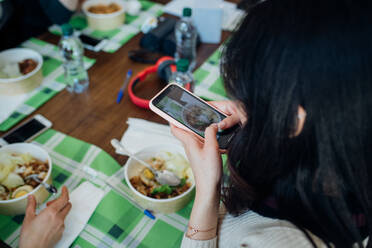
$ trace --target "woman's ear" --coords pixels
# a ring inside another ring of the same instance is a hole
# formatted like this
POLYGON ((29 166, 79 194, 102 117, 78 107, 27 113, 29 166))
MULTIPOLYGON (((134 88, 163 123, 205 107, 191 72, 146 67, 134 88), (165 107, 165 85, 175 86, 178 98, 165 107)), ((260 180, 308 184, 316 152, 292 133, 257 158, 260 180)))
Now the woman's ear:
POLYGON ((295 132, 293 136, 295 137, 299 135, 302 132, 306 118, 306 113, 305 109, 301 106, 299 106, 298 109, 298 111, 296 119, 297 120, 296 123, 297 123, 296 125, 295 132))

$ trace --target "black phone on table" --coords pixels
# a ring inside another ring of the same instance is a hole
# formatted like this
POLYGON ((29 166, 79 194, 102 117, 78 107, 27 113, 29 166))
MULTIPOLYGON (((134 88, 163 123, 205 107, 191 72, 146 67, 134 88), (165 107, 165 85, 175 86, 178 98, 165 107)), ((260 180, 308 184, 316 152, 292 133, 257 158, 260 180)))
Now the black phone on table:
POLYGON ((33 117, 24 123, 20 126, 12 130, 0 137, 0 146, 15 143, 25 142, 29 141, 35 137, 51 127, 52 123, 47 119, 43 116, 39 114, 38 114, 33 117))
POLYGON ((83 44, 84 47, 90 50, 97 52, 101 50, 107 43, 108 41, 105 39, 98 39, 84 34, 80 34, 79 37, 79 38, 83 44))

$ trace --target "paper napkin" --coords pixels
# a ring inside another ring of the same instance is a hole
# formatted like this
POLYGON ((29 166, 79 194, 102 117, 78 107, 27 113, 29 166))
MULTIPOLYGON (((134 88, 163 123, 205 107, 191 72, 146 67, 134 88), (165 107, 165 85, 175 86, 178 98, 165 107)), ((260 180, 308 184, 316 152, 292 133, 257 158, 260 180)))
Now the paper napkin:
MULTIPOLYGON (((215 0, 214 4, 218 6, 223 10, 222 26, 222 30, 233 31, 236 26, 245 14, 243 10, 237 8, 237 4, 231 2, 219 0, 215 0)), ((173 15, 181 17, 183 8, 186 7, 194 8, 199 6, 201 1, 195 0, 174 0, 166 4, 164 8, 164 12, 173 15)))
POLYGON ((121 142, 127 150, 128 150, 132 153, 135 153, 140 150, 145 148, 145 147, 162 144, 169 144, 182 145, 171 133, 169 126, 156 123, 148 121, 142 119, 132 118, 128 118, 128 129, 121 138, 121 142))
POLYGON ((55 248, 64 248, 69 247, 78 236, 83 229, 99 203, 104 195, 104 191, 87 181, 85 181, 74 190, 70 195, 70 200, 72 207, 68 215, 65 220, 65 230, 61 240, 56 244, 55 248))

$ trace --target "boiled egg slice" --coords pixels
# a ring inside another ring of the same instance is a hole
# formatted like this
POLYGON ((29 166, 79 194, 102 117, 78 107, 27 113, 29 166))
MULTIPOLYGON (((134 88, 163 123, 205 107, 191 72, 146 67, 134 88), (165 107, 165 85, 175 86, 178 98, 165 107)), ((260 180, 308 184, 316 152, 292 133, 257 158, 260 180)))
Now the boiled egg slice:
POLYGON ((12 196, 13 200, 14 198, 18 198, 23 196, 27 194, 33 190, 33 187, 29 185, 26 185, 19 187, 13 192, 12 196))

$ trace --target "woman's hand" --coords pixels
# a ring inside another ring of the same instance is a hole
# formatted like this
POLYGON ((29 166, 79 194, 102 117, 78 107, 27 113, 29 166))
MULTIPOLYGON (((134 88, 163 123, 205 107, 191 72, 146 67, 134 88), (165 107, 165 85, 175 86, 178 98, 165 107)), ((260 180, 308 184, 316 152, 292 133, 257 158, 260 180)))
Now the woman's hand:
POLYGON ((199 141, 195 134, 176 127, 172 125, 171 128, 172 133, 181 141, 184 147, 194 175, 197 192, 204 194, 215 193, 217 188, 219 185, 222 173, 222 165, 221 158, 216 137, 218 130, 217 124, 213 124, 205 130, 205 140, 204 144, 199 141))
POLYGON ((219 123, 218 124, 219 129, 223 130, 231 127, 239 123, 244 125, 247 120, 247 117, 244 111, 238 104, 238 103, 228 100, 224 101, 212 101, 208 103, 210 104, 219 110, 227 115, 227 118, 226 118, 219 123))
POLYGON ((31 195, 28 198, 28 203, 24 220, 21 231, 19 246, 20 248, 37 247, 42 248, 53 247, 61 239, 64 229, 64 221, 71 208, 71 204, 69 201, 69 197, 67 188, 63 186, 61 196, 57 199, 48 203, 46 208, 41 211, 37 216, 35 212, 36 206, 35 196, 31 195))
POLYGON ((218 129, 227 129, 239 123, 244 124, 247 118, 242 110, 232 101, 209 102, 209 103, 228 116, 224 120, 217 124, 213 124, 205 130, 205 138, 204 143, 200 142, 199 138, 193 133, 176 127, 172 125, 171 128, 172 133, 181 141, 184 147, 194 175, 196 188, 196 195, 189 223, 189 228, 187 232, 188 237, 194 239, 207 240, 216 236, 217 229, 218 215, 220 196, 220 184, 222 173, 222 163, 221 156, 217 140, 217 135, 218 129))
POLYGON ((171 128, 173 134, 182 142, 189 160, 194 174, 197 191, 206 193, 216 189, 220 181, 222 173, 222 166, 220 152, 218 148, 218 143, 216 137, 218 129, 224 130, 233 126, 239 123, 245 123, 246 119, 247 119, 245 113, 238 107, 237 103, 230 101, 213 101, 209 103, 227 115, 229 116, 216 125, 212 125, 205 130, 205 142, 201 143, 199 138, 195 134, 173 126, 171 128))
POLYGON ((195 239, 206 240, 211 239, 216 236, 220 194, 220 183, 222 172, 222 163, 217 141, 216 136, 218 129, 217 124, 213 124, 205 130, 205 141, 203 145, 194 134, 173 126, 171 128, 172 132, 182 143, 184 147, 194 175, 196 187, 196 195, 189 223, 189 228, 186 234, 190 238, 195 239))

